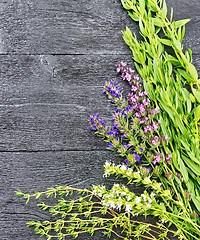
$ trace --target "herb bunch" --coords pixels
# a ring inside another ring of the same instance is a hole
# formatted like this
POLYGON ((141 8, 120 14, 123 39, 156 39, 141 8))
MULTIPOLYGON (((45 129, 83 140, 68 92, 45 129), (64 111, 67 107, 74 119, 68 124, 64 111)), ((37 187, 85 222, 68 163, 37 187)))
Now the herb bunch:
POLYGON ((121 74, 122 79, 128 81, 131 87, 131 91, 125 99, 122 94, 122 89, 113 82, 106 82, 103 92, 115 107, 115 112, 113 116, 113 124, 109 126, 96 114, 89 119, 89 128, 106 141, 110 150, 115 151, 124 158, 124 162, 119 164, 107 161, 104 166, 104 177, 114 176, 127 179, 129 184, 143 185, 145 190, 142 194, 135 193, 122 184, 114 184, 112 188, 108 189, 104 186, 93 186, 91 190, 74 188, 66 186, 58 186, 43 192, 31 195, 16 191, 17 195, 23 197, 28 201, 32 197, 38 199, 45 195, 49 197, 58 196, 58 203, 50 205, 43 202, 37 205, 43 210, 48 210, 53 215, 58 216, 58 220, 41 222, 29 221, 28 226, 34 227, 37 234, 45 236, 49 239, 65 239, 69 236, 76 238, 82 233, 88 233, 92 236, 96 230, 101 230, 105 236, 110 237, 114 235, 118 239, 128 240, 133 239, 169 239, 169 233, 183 240, 198 240, 200 236, 200 224, 199 220, 200 208, 200 193, 199 140, 198 123, 200 115, 200 95, 198 75, 196 69, 192 63, 192 52, 189 48, 184 54, 182 43, 185 32, 185 24, 190 20, 173 21, 173 10, 169 20, 167 16, 167 8, 165 0, 121 0, 123 7, 128 10, 129 15, 134 21, 138 21, 143 41, 138 41, 128 28, 123 32, 124 40, 132 51, 135 64, 137 70, 143 80, 144 90, 139 81, 139 76, 123 62, 116 64, 117 72, 121 74), (134 220, 138 215, 158 217, 157 226, 134 220), (80 195, 76 200, 66 200, 66 195, 77 191, 80 195), (175 53, 171 54, 165 50, 166 46, 171 47, 175 53), (168 230, 172 224, 176 227, 175 231, 168 230), (159 32, 163 32, 164 37, 160 36, 159 32))
MULTIPOLYGON (((58 203, 53 205, 50 205, 43 202, 39 203, 38 205, 42 210, 49 211, 52 216, 57 216, 57 220, 53 221, 46 220, 42 222, 38 221, 28 221, 27 226, 35 228, 35 232, 41 236, 45 236, 47 240, 58 239, 62 240, 66 239, 70 236, 76 239, 80 234, 87 233, 92 236, 93 236, 95 232, 101 230, 103 235, 109 238, 114 235, 118 239, 130 240, 133 239, 148 239, 152 240, 156 239, 155 235, 160 239, 170 239, 166 236, 170 233, 178 235, 174 232, 169 230, 162 224, 154 225, 131 219, 132 214, 130 210, 133 206, 134 200, 137 205, 138 199, 134 193, 130 192, 126 187, 115 184, 112 189, 108 190, 103 186, 93 186, 92 190, 82 189, 78 189, 66 186, 56 186, 55 188, 51 188, 43 192, 38 192, 32 195, 22 193, 20 190, 16 191, 17 195, 24 198, 28 201, 32 196, 39 200, 44 194, 47 198, 59 196, 58 203), (76 192, 81 196, 74 200, 66 200, 66 196, 74 194, 72 193, 76 192), (119 197, 122 204, 118 204, 116 209, 114 201, 110 197, 111 195, 116 198, 119 203, 119 197), (128 198, 132 205, 125 204, 128 198), (122 212, 118 212, 123 209, 126 209, 122 212)), ((148 201, 152 201, 153 195, 148 197, 148 201)))
POLYGON ((155 107, 153 102, 149 100, 146 93, 139 84, 139 76, 134 74, 132 69, 128 68, 125 63, 120 62, 116 65, 118 73, 120 72, 123 80, 127 80, 131 86, 132 92, 127 95, 127 99, 123 98, 122 93, 118 86, 111 82, 105 84, 104 93, 115 107, 116 113, 113 114, 113 123, 111 127, 106 126, 104 121, 100 120, 97 114, 89 119, 90 125, 90 129, 95 130, 95 133, 103 138, 108 144, 108 149, 116 151, 121 156, 125 158, 125 164, 106 163, 104 176, 107 177, 111 175, 128 179, 128 184, 136 183, 144 185, 146 189, 146 194, 154 195, 156 205, 153 206, 147 202, 148 210, 142 205, 143 211, 135 212, 135 206, 131 209, 133 215, 141 214, 158 216, 162 222, 169 223, 175 225, 181 236, 186 239, 199 239, 200 231, 198 214, 191 201, 191 194, 184 187, 184 179, 181 171, 174 170, 173 161, 174 152, 169 151, 168 146, 170 139, 167 135, 165 136, 161 127, 161 122, 159 119, 162 115, 158 107, 155 107), (164 207, 158 208, 164 204, 164 207))
POLYGON ((128 27, 123 33, 124 39, 132 51, 136 68, 143 80, 145 90, 147 91, 150 98, 154 103, 162 109, 160 118, 162 131, 170 137, 168 149, 166 151, 170 150, 173 154, 173 173, 180 171, 183 177, 183 181, 176 182, 191 195, 192 206, 195 212, 200 212, 200 188, 199 133, 199 128, 198 123, 200 115, 200 96, 199 83, 197 71, 192 62, 192 52, 189 48, 184 54, 182 42, 185 32, 185 24, 189 21, 188 19, 176 21, 173 21, 173 9, 169 20, 167 17, 167 8, 165 0, 138 0, 129 0, 131 1, 121 0, 122 4, 129 14, 132 19, 139 22, 140 31, 144 40, 139 42, 135 35, 134 37, 128 27), (169 54, 165 49, 166 45, 173 49, 174 55, 169 54), (164 39, 157 33, 163 31, 164 39))

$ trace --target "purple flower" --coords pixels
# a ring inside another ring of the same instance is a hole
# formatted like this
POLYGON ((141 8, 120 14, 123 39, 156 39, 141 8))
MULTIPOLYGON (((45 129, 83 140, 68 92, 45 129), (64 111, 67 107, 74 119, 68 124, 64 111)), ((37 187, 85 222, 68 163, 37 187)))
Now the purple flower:
POLYGON ((152 123, 152 127, 155 132, 159 127, 159 123, 154 121, 152 123))
POLYGON ((156 113, 154 114, 159 113, 159 109, 161 108, 157 107, 154 109, 154 113, 156 113))
POLYGON ((153 126, 149 125, 145 127, 144 130, 145 133, 150 133, 151 129, 152 131, 152 127, 153 126))
POLYGON ((165 137, 163 134, 160 140, 164 142, 164 143, 169 139, 170 139, 167 134, 165 137))
POLYGON ((134 114, 137 118, 141 118, 141 113, 137 112, 134 114))
POLYGON ((139 108, 139 109, 141 113, 145 113, 146 111, 143 105, 141 104, 139 108))
POLYGON ((154 164, 155 166, 156 163, 161 161, 162 159, 162 153, 157 153, 154 157, 153 165, 154 164))
POLYGON ((171 162, 172 158, 172 154, 167 154, 165 157, 166 160, 169 164, 171 162))
POLYGON ((114 148, 114 145, 110 142, 107 143, 108 147, 109 148, 114 148))
POLYGON ((134 87, 133 85, 131 90, 134 92, 135 92, 139 89, 135 86, 134 87))
POLYGON ((139 149, 141 152, 142 153, 143 152, 143 148, 141 147, 139 147, 139 149))
POLYGON ((127 165, 129 165, 130 164, 128 160, 126 159, 124 160, 127 165))
POLYGON ((140 156, 136 154, 135 155, 135 161, 139 162, 140 160, 140 156))

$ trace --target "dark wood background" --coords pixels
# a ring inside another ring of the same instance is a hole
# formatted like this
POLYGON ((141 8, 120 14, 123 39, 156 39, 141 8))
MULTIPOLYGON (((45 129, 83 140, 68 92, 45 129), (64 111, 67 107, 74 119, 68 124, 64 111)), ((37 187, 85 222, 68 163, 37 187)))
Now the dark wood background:
MULTIPOLYGON (((109 104, 101 93, 105 81, 113 79, 120 80, 116 75, 114 64, 119 60, 125 60, 133 65, 130 51, 124 42, 120 31, 127 26, 139 36, 138 24, 131 21, 121 6, 119 0, 79 0, 75 1, 67 0, 0 0, 0 94, 1 98, 0 109, 0 203, 0 240, 29 240, 46 239, 35 235, 34 230, 26 227, 27 220, 43 220, 49 217, 48 213, 39 210, 33 200, 26 206, 24 200, 15 196, 14 192, 17 188, 30 193, 44 190, 52 186, 65 184, 80 188, 89 187, 93 184, 112 184, 113 180, 103 179, 103 165, 106 160, 115 158, 115 154, 106 150, 106 144, 88 129, 88 118, 91 113, 98 113, 106 121, 110 119, 113 108, 109 104)), ((167 0, 168 9, 174 7, 174 19, 192 18, 191 22, 187 24, 184 42, 185 47, 190 47, 193 51, 194 63, 199 72, 200 66, 199 60, 200 38, 200 7, 199 0, 167 0)), ((92 237, 85 235, 77 239, 105 239, 100 233, 92 237)))

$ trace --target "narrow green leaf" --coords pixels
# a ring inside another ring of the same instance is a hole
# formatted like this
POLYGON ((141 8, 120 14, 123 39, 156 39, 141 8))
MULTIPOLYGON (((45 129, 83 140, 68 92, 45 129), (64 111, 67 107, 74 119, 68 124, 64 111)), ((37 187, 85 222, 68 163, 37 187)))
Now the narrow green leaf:
POLYGON ((172 44, 171 40, 159 38, 158 36, 158 40, 163 44, 168 46, 172 46, 172 44))
POLYGON ((173 19, 173 8, 171 8, 170 21, 171 23, 173 19))
POLYGON ((181 27, 179 28, 178 29, 178 39, 181 43, 182 41, 182 31, 181 27))
POLYGON ((192 201, 193 201, 195 205, 198 210, 199 212, 200 210, 200 198, 195 196, 194 194, 191 194, 192 201))
POLYGON ((188 172, 186 167, 184 163, 180 157, 179 152, 178 155, 178 161, 180 168, 180 170, 183 176, 183 178, 186 184, 188 183, 188 172))
POLYGON ((200 104, 200 92, 197 90, 193 88, 192 87, 192 91, 195 97, 200 104))
POLYGON ((139 22, 139 27, 142 34, 142 35, 147 37, 148 34, 147 33, 144 28, 141 17, 140 15, 139 22))
POLYGON ((163 19, 165 19, 167 15, 167 8, 166 1, 164 0, 163 2, 163 6, 161 16, 162 14, 163 19))
POLYGON ((139 4, 142 17, 143 16, 145 12, 145 0, 139 0, 139 4))
POLYGON ((192 51, 189 47, 188 50, 188 51, 190 55, 191 63, 192 61, 192 51))
POLYGON ((177 67, 181 67, 181 65, 179 61, 174 57, 173 56, 166 53, 165 61, 166 59, 166 61, 170 61, 173 65, 177 67))
POLYGON ((125 9, 129 10, 134 8, 133 7, 132 1, 128 0, 121 0, 122 5, 125 9))
POLYGON ((194 112, 197 119, 200 119, 200 105, 198 105, 195 110, 195 112, 194 112))
POLYGON ((194 96, 190 93, 189 98, 190 96, 190 99, 192 102, 193 103, 197 102, 196 101, 194 96))
POLYGON ((165 27, 165 25, 160 18, 153 18, 154 25, 160 27, 165 27))
POLYGON ((128 13, 131 18, 135 21, 139 21, 139 17, 137 16, 135 12, 131 12, 129 11, 128 13))
POLYGON ((191 19, 183 19, 185 20, 180 20, 175 22, 175 27, 178 28, 182 26, 183 26, 188 23, 191 19))
POLYGON ((198 74, 196 69, 194 65, 190 63, 189 62, 188 67, 191 75, 197 82, 198 78, 198 74))
POLYGON ((184 156, 182 156, 182 157, 184 161, 187 165, 196 175, 200 176, 200 169, 199 165, 196 164, 192 161, 186 157, 184 156))
POLYGON ((177 69, 177 70, 184 79, 185 77, 185 81, 186 79, 188 84, 189 83, 190 84, 191 83, 195 83, 193 84, 197 83, 197 80, 195 79, 188 73, 184 70, 180 69, 177 69))
POLYGON ((189 151, 187 151, 187 153, 191 159, 195 162, 200 165, 200 161, 189 151))
POLYGON ((172 46, 179 52, 181 52, 183 47, 182 48, 181 42, 175 39, 173 39, 173 43, 172 46))
POLYGON ((183 25, 182 30, 181 37, 181 41, 182 43, 185 33, 185 25, 183 25))

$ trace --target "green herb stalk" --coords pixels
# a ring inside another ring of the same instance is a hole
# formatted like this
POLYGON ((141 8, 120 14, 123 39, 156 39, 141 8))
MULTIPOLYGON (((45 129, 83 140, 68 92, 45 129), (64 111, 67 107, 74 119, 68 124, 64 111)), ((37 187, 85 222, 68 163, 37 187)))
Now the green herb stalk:
POLYGON ((150 99, 154 101, 156 106, 160 106, 163 111, 161 113, 161 124, 162 132, 170 137, 170 144, 169 149, 165 148, 165 152, 173 151, 173 164, 172 171, 175 172, 175 168, 183 174, 184 182, 182 183, 176 179, 176 183, 180 185, 190 193, 194 205, 194 209, 200 211, 200 179, 199 140, 198 123, 200 115, 200 96, 199 83, 197 71, 192 62, 192 52, 189 48, 184 55, 183 50, 182 41, 185 31, 185 24, 190 20, 182 20, 174 22, 172 19, 173 15, 173 9, 169 20, 167 17, 167 7, 165 1, 153 0, 129 0, 121 0, 122 4, 129 12, 130 17, 134 20, 139 22, 140 31, 144 40, 140 42, 132 34, 129 28, 122 33, 125 41, 132 51, 136 68, 143 80, 145 90, 147 90, 150 99), (174 50, 175 56, 170 55, 165 49, 165 44, 174 50), (187 89, 183 87, 186 83, 191 89, 191 94, 187 89), (162 30, 166 38, 162 38, 158 33, 162 30))

